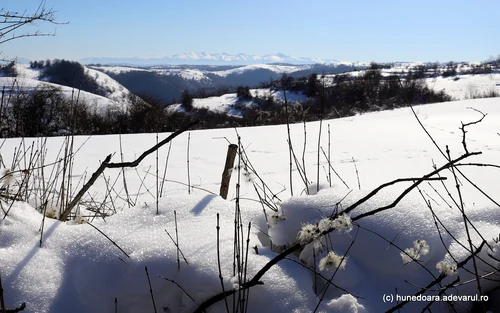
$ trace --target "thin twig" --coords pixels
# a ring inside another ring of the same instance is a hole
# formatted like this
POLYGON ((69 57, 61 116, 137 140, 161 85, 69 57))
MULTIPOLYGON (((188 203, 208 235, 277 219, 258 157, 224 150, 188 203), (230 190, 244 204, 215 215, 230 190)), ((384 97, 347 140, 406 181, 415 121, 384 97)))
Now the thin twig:
POLYGON ((154 312, 157 313, 156 304, 155 305, 155 300, 151 284, 150 277, 149 275, 147 266, 145 266, 145 271, 147 276, 149 287, 150 294, 151 296, 154 309, 154 312))
POLYGON ((306 183, 306 193, 309 194, 309 182, 307 178, 306 169, 305 155, 306 149, 307 139, 307 135, 306 122, 304 119, 304 142, 302 154, 302 167, 304 171, 304 176, 306 183))
MULTIPOLYGON (((331 161, 330 163, 331 157, 331 141, 330 143, 331 137, 330 128, 330 124, 328 124, 328 161, 329 166, 328 175, 329 184, 330 188, 332 186, 331 173, 331 169, 333 169, 331 166, 331 161)), ((324 154, 324 151, 323 152, 324 154)), ((338 174, 337 175, 338 177, 338 174)))
POLYGON ((158 276, 161 278, 168 281, 173 283, 180 289, 194 302, 196 302, 194 298, 181 286, 175 281, 162 276, 158 276))
MULTIPOLYGON (((246 246, 244 270, 244 274, 243 281, 246 282, 247 278, 248 258, 248 254, 250 243, 250 238, 251 222, 249 222, 248 226, 248 230, 246 242, 246 246)), ((241 311, 243 313, 247 312, 247 310, 249 299, 248 300, 249 296, 250 289, 246 289, 246 296, 244 291, 243 293, 242 305, 245 309, 241 311), (245 303, 246 300, 246 305, 245 303)))
POLYGON ((188 133, 187 151, 187 180, 188 194, 192 193, 191 192, 191 187, 190 189, 191 184, 190 175, 190 133, 188 133))
MULTIPOLYGON (((460 211, 462 214, 465 230, 467 236, 467 240, 469 244, 469 250, 472 254, 473 251, 473 245, 469 229, 468 220, 465 211, 463 199, 461 190, 458 182, 458 178, 455 172, 455 169, 452 165, 451 170, 455 181, 455 185, 458 194, 460 206, 460 211)), ((474 270, 474 273, 476 278, 477 286, 478 291, 480 295, 483 295, 477 266, 476 259, 473 254, 472 258, 474 270)), ((465 129, 464 131, 466 125, 463 124, 462 127, 464 140, 463 142, 465 150, 467 154, 467 149, 465 143, 465 129)), ((446 148, 446 152, 448 156, 448 159, 451 159, 450 151, 447 145, 446 148)), ((486 311, 484 302, 482 300, 481 303, 484 312, 486 311)), ((484 113, 483 116, 479 122, 485 117, 484 113)))
POLYGON ((168 165, 169 158, 171 150, 172 142, 173 141, 170 141, 166 159, 165 164, 163 176, 161 183, 160 193, 160 197, 162 197, 163 193, 164 182, 166 181, 166 177, 168 165))
POLYGON ((176 247, 178 252, 180 253, 184 260, 186 264, 186 265, 190 265, 189 264, 182 251, 179 247, 177 243, 165 228, 165 231, 169 237, 176 247))
MULTIPOLYGON (((160 188, 159 181, 159 176, 158 172, 159 162, 159 157, 158 150, 156 150, 155 153, 156 159, 155 157, 156 163, 156 185, 155 183, 156 191, 156 203, 155 201, 156 207, 156 213, 158 216, 159 212, 159 186, 160 188)), ((156 144, 158 144, 158 133, 156 133, 156 144)))
POLYGON ((0 273, 0 309, 2 309, 2 312, 5 313, 6 311, 4 297, 4 292, 2 282, 1 271, 0 273))
MULTIPOLYGON (((217 258, 219 274, 220 283, 221 283, 222 292, 225 294, 225 288, 224 286, 222 273, 220 255, 220 234, 219 217, 219 213, 217 213, 217 224, 216 228, 217 232, 217 258)), ((225 302, 226 312, 229 313, 229 308, 227 300, 227 298, 224 298, 225 302)))
POLYGON ((466 123, 464 124, 462 121, 461 124, 462 124, 460 128, 462 132, 462 144, 466 154, 468 151, 466 143, 466 135, 467 131, 464 129, 468 126, 472 125, 477 124, 483 121, 483 119, 488 115, 486 114, 485 114, 479 110, 469 107, 467 108, 475 111, 481 114, 482 116, 481 118, 477 120, 472 122, 466 123))
POLYGON ((180 255, 179 241, 178 230, 177 217, 176 210, 174 210, 174 220, 175 226, 176 240, 177 256, 177 260, 178 270, 180 270, 180 260, 179 253, 180 255))
POLYGON ((121 247, 117 245, 115 241, 114 241, 108 236, 95 226, 89 222, 87 220, 86 223, 95 229, 100 233, 114 245, 123 253, 129 258, 131 257, 121 248, 121 247))
POLYGON ((352 157, 352 159, 354 166, 356 174, 358 185, 358 189, 361 190, 360 181, 358 170, 356 164, 354 157, 352 157))
POLYGON ((318 193, 320 186, 320 173, 320 154, 321 140, 322 128, 324 111, 325 103, 325 76, 323 71, 322 80, 322 88, 321 103, 320 114, 319 129, 318 134, 317 155, 317 180, 316 182, 317 186, 316 190, 318 193))
MULTIPOLYGON (((324 156, 327 161, 329 166, 328 176, 330 183, 330 187, 331 185, 331 174, 330 170, 333 170, 336 175, 346 187, 346 188, 350 189, 350 188, 333 167, 331 163, 330 157, 326 155, 326 154, 322 147, 321 146, 321 151, 322 151, 324 156)), ((358 182, 359 184, 359 180, 358 178, 358 182)))
POLYGON ((293 195, 293 184, 292 175, 293 171, 292 164, 292 153, 293 149, 290 132, 290 124, 288 106, 287 95, 286 97, 287 91, 287 86, 289 82, 290 77, 289 77, 285 74, 284 73, 281 79, 281 80, 284 96, 285 111, 286 117, 286 122, 287 132, 288 140, 287 138, 289 153, 289 174, 290 192, 292 197, 293 195))

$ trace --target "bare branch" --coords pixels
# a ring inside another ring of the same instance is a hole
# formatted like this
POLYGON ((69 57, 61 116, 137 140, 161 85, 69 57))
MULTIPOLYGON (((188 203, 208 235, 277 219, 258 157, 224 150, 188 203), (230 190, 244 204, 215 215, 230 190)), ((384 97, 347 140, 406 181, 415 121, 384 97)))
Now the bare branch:
POLYGON ((236 293, 250 288, 257 285, 263 285, 264 283, 260 280, 265 273, 273 266, 290 254, 299 249, 302 246, 298 243, 285 250, 279 254, 260 269, 256 275, 250 280, 241 285, 239 289, 235 289, 223 292, 216 295, 203 302, 193 313, 201 313, 203 312, 212 305, 224 299, 228 296, 232 295, 236 293))
POLYGON ((148 155, 152 153, 188 129, 194 126, 200 122, 199 120, 195 120, 195 121, 183 127, 166 138, 151 148, 142 153, 136 160, 131 162, 109 163, 111 158, 111 154, 106 157, 99 167, 93 174, 89 180, 82 188, 70 203, 69 203, 60 217, 59 220, 63 221, 66 220, 72 210, 91 186, 92 186, 99 176, 103 173, 106 168, 114 168, 135 167, 148 155))
POLYGON ((56 31, 50 32, 46 32, 38 30, 34 31, 29 31, 22 33, 16 33, 16 31, 26 26, 36 26, 40 23, 47 23, 56 25, 67 24, 67 22, 58 22, 53 7, 46 7, 46 0, 41 0, 35 12, 31 13, 25 11, 21 13, 17 12, 13 12, 5 9, 0 9, 0 45, 13 40, 27 37, 56 36, 56 31))
POLYGON ((484 113, 474 108, 469 107, 467 108, 475 111, 481 114, 482 116, 481 118, 477 120, 472 122, 466 123, 461 122, 462 126, 460 128, 462 132, 462 144, 466 154, 468 151, 466 143, 466 136, 467 130, 466 132, 465 128, 472 125, 477 124, 483 121, 487 114, 484 113))
MULTIPOLYGON (((394 200, 392 203, 386 206, 358 215, 352 219, 353 221, 387 210, 394 207, 412 190, 417 187, 420 183, 424 181, 429 180, 435 175, 445 169, 452 167, 456 163, 468 157, 475 155, 482 154, 479 152, 473 152, 471 153, 465 154, 461 156, 454 160, 450 160, 448 163, 428 174, 417 180, 394 200)), ((352 210, 355 205, 360 205, 356 203, 346 210, 352 210)), ((435 178, 432 180, 443 180, 440 178, 435 178)), ((366 197, 361 200, 367 201, 366 197)))

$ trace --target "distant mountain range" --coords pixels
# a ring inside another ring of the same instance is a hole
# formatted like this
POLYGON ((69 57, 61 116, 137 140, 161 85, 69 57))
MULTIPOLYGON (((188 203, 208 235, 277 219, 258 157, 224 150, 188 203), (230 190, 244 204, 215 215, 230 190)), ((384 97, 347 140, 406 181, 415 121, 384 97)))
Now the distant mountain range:
POLYGON ((121 58, 117 57, 90 57, 79 60, 86 64, 140 65, 140 66, 163 65, 169 64, 174 65, 240 65, 263 64, 275 63, 296 64, 318 64, 316 63, 326 64, 338 62, 337 60, 329 59, 323 59, 291 56, 280 53, 261 56, 245 54, 241 53, 234 55, 223 53, 190 52, 179 54, 162 56, 142 57, 121 58))

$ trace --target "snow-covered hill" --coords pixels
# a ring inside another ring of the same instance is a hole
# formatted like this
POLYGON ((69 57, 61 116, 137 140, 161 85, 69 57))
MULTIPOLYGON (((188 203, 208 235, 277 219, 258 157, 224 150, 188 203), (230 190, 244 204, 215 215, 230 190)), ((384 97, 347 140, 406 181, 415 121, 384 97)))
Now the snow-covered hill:
POLYGON ((288 74, 296 72, 302 70, 311 68, 311 65, 288 65, 266 64, 257 64, 253 65, 248 65, 228 70, 213 72, 214 73, 221 76, 225 76, 233 74, 239 74, 243 73, 247 71, 254 71, 260 69, 264 69, 280 74, 284 74, 284 73, 288 74))
POLYGON ((88 66, 107 73, 123 84, 130 90, 138 94, 147 94, 169 102, 180 99, 183 90, 208 89, 212 90, 221 87, 227 87, 248 86, 254 89, 263 83, 278 79, 285 73, 291 76, 298 77, 308 76, 313 73, 340 73, 360 68, 360 64, 350 63, 341 63, 337 64, 296 65, 286 64, 259 64, 239 66, 193 65, 177 65, 142 67, 134 66, 90 65, 88 66))
MULTIPOLYGON (((133 71, 149 71, 164 75, 178 76, 188 80, 195 80, 199 81, 204 80, 211 80, 214 75, 221 77, 226 77, 229 75, 241 75, 250 72, 260 70, 266 70, 272 73, 281 74, 286 73, 288 74, 311 68, 311 65, 294 65, 288 64, 284 65, 270 64, 252 64, 254 65, 232 66, 228 69, 224 66, 215 66, 211 67, 203 66, 198 67, 196 66, 161 66, 148 67, 126 66, 116 66, 110 65, 90 66, 90 67, 100 71, 116 74, 125 73, 133 71)), ((268 79, 263 77, 263 80, 268 79)))
POLYGON ((45 81, 41 76, 41 70, 32 68, 27 64, 16 64, 17 77, 0 77, 0 89, 5 88, 6 93, 15 92, 21 92, 33 90, 38 87, 45 86, 50 86, 60 88, 65 96, 69 99, 78 97, 87 103, 91 112, 103 113, 110 109, 115 109, 124 110, 126 107, 126 101, 129 91, 123 86, 108 75, 95 69, 85 67, 87 74, 96 79, 97 83, 110 92, 105 96, 98 95, 83 91, 79 91, 71 87, 56 84, 45 81))
MULTIPOLYGON (((230 94, 225 94, 221 96, 196 99, 193 99, 193 107, 199 109, 208 109, 208 110, 220 113, 225 113, 231 116, 242 117, 242 113, 240 109, 241 106, 248 107, 252 107, 256 105, 255 101, 251 100, 239 100, 236 93, 232 93, 230 94)), ((256 97, 265 98, 272 97, 276 102, 281 103, 284 101, 284 92, 281 90, 272 90, 268 88, 261 88, 259 89, 250 89, 251 97, 256 97)), ((287 101, 292 105, 295 103, 304 101, 308 98, 304 94, 287 91, 287 101)), ((185 112, 180 103, 176 103, 167 107, 169 111, 177 110, 185 112)))
MULTIPOLYGON (((444 77, 440 75, 432 75, 435 77, 426 77, 424 80, 428 87, 438 92, 442 90, 455 100, 459 100, 475 98, 490 93, 495 93, 500 94, 500 70, 493 70, 493 72, 488 74, 468 74, 469 66, 465 64, 457 64, 457 74, 449 77, 444 77)), ((420 62, 408 62, 404 63, 396 63, 390 68, 385 68, 381 70, 382 77, 387 77, 393 75, 397 75, 403 78, 407 75, 410 70, 413 71, 419 66, 424 64, 420 62)), ((333 84, 336 74, 325 75, 325 84, 333 84)), ((348 72, 347 74, 353 77, 358 77, 364 74, 366 70, 348 72)), ((446 66, 441 64, 441 68, 437 71, 442 71, 446 66)), ((366 67, 370 64, 364 64, 366 67)))

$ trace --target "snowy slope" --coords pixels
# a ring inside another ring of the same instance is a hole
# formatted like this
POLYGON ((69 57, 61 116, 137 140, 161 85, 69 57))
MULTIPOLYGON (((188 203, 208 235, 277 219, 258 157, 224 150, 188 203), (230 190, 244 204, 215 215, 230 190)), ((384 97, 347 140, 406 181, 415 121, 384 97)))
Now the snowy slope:
POLYGON ((114 74, 118 74, 123 72, 136 71, 147 71, 147 69, 146 69, 138 67, 129 66, 131 67, 125 66, 92 66, 93 69, 98 70, 104 72, 109 72, 114 74))
MULTIPOLYGON (((216 97, 212 97, 197 99, 193 99, 193 107, 200 109, 202 108, 206 108, 212 111, 220 113, 226 113, 231 116, 242 117, 242 112, 235 106, 243 106, 250 107, 256 104, 251 100, 239 100, 236 93, 231 93, 216 97)), ((272 97, 276 102, 284 102, 284 92, 281 90, 272 90, 268 88, 261 88, 259 89, 250 89, 250 93, 255 97, 257 96, 263 98, 272 97)), ((304 94, 287 91, 287 101, 290 103, 305 101, 307 98, 304 94)), ((184 111, 180 104, 173 104, 166 109, 171 110, 177 110, 184 111)))
POLYGON ((22 90, 33 90, 42 85, 60 88, 68 99, 81 99, 86 101, 89 105, 92 112, 99 112, 104 113, 108 108, 124 110, 126 105, 126 98, 129 93, 127 89, 106 74, 95 69, 85 68, 90 76, 94 77, 99 84, 112 92, 105 97, 84 91, 78 91, 73 88, 47 82, 41 79, 41 73, 39 69, 31 69, 28 64, 16 64, 16 69, 18 73, 18 77, 14 78, 10 77, 0 77, 0 88, 4 87, 7 92, 11 90, 17 91, 22 90))
POLYGON ((165 70, 160 69, 155 71, 161 74, 168 75, 176 75, 189 80, 198 80, 196 81, 205 80, 209 80, 209 77, 206 76, 207 71, 203 71, 198 69, 171 69, 165 70))
POLYGON ((266 69, 280 74, 284 73, 289 74, 300 70, 307 69, 311 67, 310 65, 284 65, 262 64, 258 64, 254 65, 249 65, 229 70, 214 72, 217 75, 222 76, 226 76, 232 74, 240 74, 246 71, 251 71, 259 69, 266 69))
MULTIPOLYGON (((500 93, 500 73, 496 72, 489 74, 466 74, 460 73, 470 70, 470 66, 463 64, 457 64, 457 70, 458 74, 456 76, 446 77, 439 76, 424 79, 428 87, 438 92, 442 90, 449 95, 455 100, 459 100, 470 99, 492 91, 500 93)), ((414 71, 416 67, 424 64, 420 62, 410 62, 406 63, 396 63, 390 68, 381 70, 382 77, 387 77, 393 75, 397 75, 404 77, 410 70, 414 71)), ((366 69, 359 71, 354 71, 346 73, 353 77, 358 77, 366 73, 366 69)), ((339 74, 325 75, 325 85, 333 84, 333 78, 339 74)), ((364 64, 365 67, 370 64, 364 64)))
POLYGON ((60 88, 65 96, 69 99, 80 99, 88 103, 91 112, 99 112, 104 113, 109 108, 120 108, 123 102, 115 101, 109 98, 83 91, 74 90, 73 88, 52 83, 46 82, 31 78, 22 78, 0 77, 0 88, 5 87, 8 93, 10 90, 19 91, 30 91, 43 86, 48 86, 60 88))
POLYGON ((116 101, 125 99, 129 95, 129 91, 122 85, 105 73, 91 68, 85 67, 91 77, 95 77, 97 82, 102 86, 106 88, 112 92, 106 97, 112 100, 116 100, 116 101))
POLYGON ((458 100, 472 98, 486 92, 495 91, 500 94, 500 73, 494 73, 492 74, 462 75, 459 75, 455 77, 451 77, 443 78, 444 77, 430 78, 426 79, 426 82, 430 88, 432 88, 437 91, 444 90, 449 95, 458 100))
MULTIPOLYGON (((39 249, 41 215, 28 205, 15 203, 7 217, 0 221, 0 257, 4 294, 8 308, 14 308, 26 301, 26 312, 114 312, 115 297, 118 312, 142 312, 153 309, 145 269, 147 265, 158 312, 191 312, 205 300, 222 291, 217 264, 217 213, 220 214, 220 248, 222 274, 226 290, 232 289, 234 202, 218 198, 220 180, 228 142, 238 142, 234 128, 185 132, 159 151, 159 164, 153 154, 145 158, 136 170, 126 169, 128 189, 138 206, 130 208, 113 193, 119 213, 105 220, 91 219, 94 224, 130 256, 126 255, 89 225, 74 225, 46 220, 43 247, 39 249), (168 154, 169 158, 163 196, 159 201, 157 216, 155 198, 155 166, 161 174, 168 154), (180 257, 180 270, 177 269, 177 250, 165 231, 175 236, 174 210, 177 214, 179 245, 189 265, 180 257), (194 188, 189 195, 187 188, 187 146, 189 142, 189 179, 194 188), (187 292, 159 275, 173 280, 187 292)), ((414 118, 409 107, 323 122, 322 147, 328 152, 328 124, 331 136, 331 164, 349 187, 345 187, 333 173, 333 188, 329 188, 326 180, 328 164, 324 157, 320 158, 320 192, 312 184, 309 197, 295 167, 292 174, 294 197, 290 197, 289 169, 286 125, 237 129, 242 144, 254 168, 276 196, 279 216, 268 209, 269 225, 265 221, 261 204, 257 202, 253 182, 262 185, 254 174, 242 177, 240 192, 244 230, 251 221, 247 277, 252 277, 263 265, 278 254, 269 248, 269 238, 276 244, 293 243, 303 223, 314 223, 356 201, 381 184, 397 178, 422 176, 446 162, 414 118)), ((321 274, 334 282, 319 305, 319 312, 384 312, 396 304, 396 296, 410 296, 440 275, 437 263, 445 260, 448 264, 465 259, 468 242, 461 214, 439 182, 421 185, 422 194, 413 192, 393 209, 352 222, 352 229, 332 233, 327 245, 339 255, 347 254, 346 266, 337 272, 327 268, 320 269, 321 274), (414 246, 416 240, 424 240, 429 247, 420 256, 420 261, 404 265, 401 252, 414 246), (431 203, 435 213, 460 244, 445 233, 441 242, 426 200, 431 203)), ((498 98, 441 103, 415 107, 417 114, 440 148, 449 147, 453 159, 463 154, 461 124, 477 120, 481 115, 469 107, 488 113, 484 121, 467 129, 468 151, 483 151, 463 162, 498 164, 500 157, 500 108, 498 98)), ((314 278, 303 265, 318 263, 325 254, 325 249, 313 259, 312 244, 307 244, 300 253, 280 262, 261 278, 263 284, 250 288, 248 312, 312 312, 321 297, 314 294, 314 278)), ((477 262, 482 274, 488 274, 500 268, 498 261, 492 260, 487 254, 500 258, 500 246, 494 241, 500 230, 500 217, 497 207, 462 178, 461 192, 466 212, 476 228, 490 244, 490 249, 483 249, 478 255, 492 266, 477 262)), ((116 153, 111 161, 119 160, 120 136, 113 136, 75 137, 74 186, 84 173, 93 172, 108 153, 116 153)), ((318 122, 306 123, 291 125, 292 144, 299 159, 306 139, 304 158, 309 180, 316 182, 318 122)), ((498 201, 499 182, 497 168, 465 166, 461 170, 485 192, 498 201)), ((410 183, 399 183, 385 190, 348 214, 353 219, 363 213, 390 204, 410 183)), ((125 160, 132 160, 156 143, 156 134, 136 134, 121 136, 125 160)), ((3 143, 1 153, 7 165, 21 139, 8 139, 3 143)), ((56 159, 64 138, 49 138, 46 162, 56 159)), ((89 193, 94 201, 103 200, 107 184, 100 177, 89 193)), ((447 294, 472 295, 476 294, 476 285, 471 283, 448 290, 447 294)), ((119 170, 106 170, 105 175, 115 182, 114 190, 124 196, 119 170)), ((444 286, 459 276, 462 282, 474 278, 469 272, 459 268, 459 273, 443 279, 444 286)), ((427 302, 414 301, 399 311, 405 313, 420 312, 427 302)), ((453 174, 443 171, 450 193, 457 199, 453 174)), ((228 200, 236 196, 237 170, 233 170, 228 200)), ((432 312, 450 312, 446 302, 436 302, 431 307, 432 312)), ((221 301, 206 312, 225 312, 225 302, 221 301)), ((469 300, 457 301, 459 313, 473 305, 469 300)), ((483 281, 483 291, 487 292, 497 286, 499 282, 483 281)), ((499 303, 487 302, 490 312, 498 312, 499 303)), ((482 239, 473 231, 472 241, 477 247, 482 239)), ((435 286, 425 295, 436 295, 435 286)), ((169 134, 159 134, 160 141, 169 134)), ((474 269, 469 261, 467 270, 474 269)), ((21 180, 21 173, 13 178, 21 180)))

